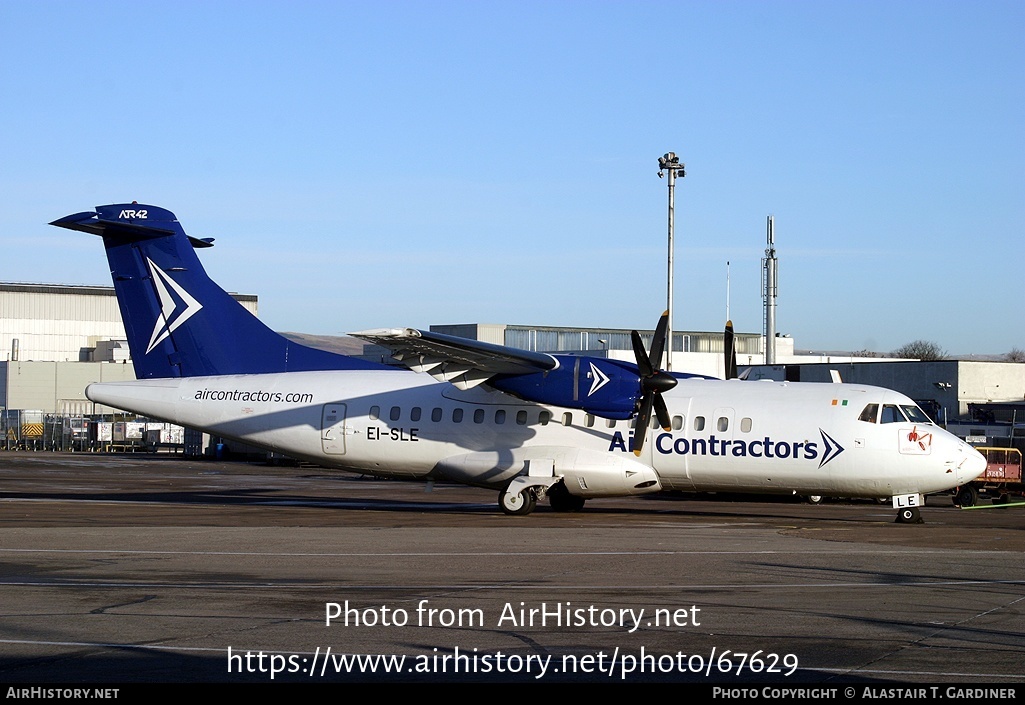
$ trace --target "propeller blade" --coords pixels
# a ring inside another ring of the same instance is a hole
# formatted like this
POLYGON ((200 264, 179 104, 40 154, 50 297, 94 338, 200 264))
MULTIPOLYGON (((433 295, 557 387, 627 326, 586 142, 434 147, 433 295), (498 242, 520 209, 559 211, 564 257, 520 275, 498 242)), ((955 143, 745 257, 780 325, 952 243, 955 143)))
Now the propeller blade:
POLYGON ((665 349, 666 338, 668 323, 668 310, 665 310, 661 316, 656 327, 652 341, 650 360, 651 366, 655 369, 659 369, 662 363, 665 349))
POLYGON ((641 398, 638 402, 634 438, 634 454, 640 457, 653 409, 661 427, 667 431, 671 429, 671 420, 665 403, 660 394, 676 386, 677 381, 673 376, 659 368, 665 349, 668 326, 668 311, 664 311, 653 334, 650 355, 644 348, 640 334, 636 331, 632 331, 631 340, 639 373, 641 398))
POLYGON ((737 373, 736 353, 735 344, 735 336, 732 321, 728 320, 726 323, 724 335, 725 379, 737 379, 737 373))
POLYGON ((639 373, 642 379, 652 375, 655 371, 649 358, 647 352, 644 348, 642 339, 638 331, 634 330, 631 333, 631 339, 636 363, 639 369, 639 373))
POLYGON ((636 418, 634 437, 634 454, 639 457, 641 453, 650 419, 654 394, 650 392, 644 396, 641 404, 641 408, 636 418))
POLYGON ((653 398, 654 402, 654 408, 659 424, 664 431, 671 431, 671 420, 665 402, 660 394, 656 394, 653 398))

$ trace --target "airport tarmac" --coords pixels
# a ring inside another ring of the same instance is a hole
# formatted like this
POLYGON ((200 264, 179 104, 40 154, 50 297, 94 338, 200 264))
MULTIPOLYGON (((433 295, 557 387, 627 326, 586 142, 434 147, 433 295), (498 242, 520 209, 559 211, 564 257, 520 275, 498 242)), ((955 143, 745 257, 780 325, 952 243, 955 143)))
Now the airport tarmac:
POLYGON ((452 681, 780 683, 954 683, 1002 685, 1025 683, 1025 505, 959 511, 947 497, 929 497, 921 525, 894 524, 895 510, 869 502, 806 504, 782 500, 747 501, 670 495, 589 502, 581 513, 556 514, 542 504, 528 517, 509 517, 498 511, 495 492, 465 487, 385 481, 313 467, 282 467, 149 456, 0 452, 0 681, 8 683, 452 681))

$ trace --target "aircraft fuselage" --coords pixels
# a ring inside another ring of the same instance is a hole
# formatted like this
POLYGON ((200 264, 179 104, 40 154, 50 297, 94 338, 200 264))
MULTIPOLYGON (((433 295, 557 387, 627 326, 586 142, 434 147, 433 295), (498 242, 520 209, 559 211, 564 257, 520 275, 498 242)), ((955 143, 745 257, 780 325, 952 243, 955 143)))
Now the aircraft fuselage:
POLYGON ((945 490, 968 481, 978 473, 978 454, 962 441, 931 424, 865 422, 858 417, 867 404, 914 404, 892 390, 860 385, 723 381, 685 378, 664 397, 673 422, 672 430, 652 429, 639 457, 633 453, 631 422, 604 419, 576 410, 542 405, 479 387, 464 391, 410 372, 384 370, 280 373, 177 378, 91 385, 86 392, 90 399, 325 465, 383 476, 447 480, 500 489, 516 477, 546 467, 574 494, 585 497, 637 494, 661 490, 791 493, 880 498, 945 490))

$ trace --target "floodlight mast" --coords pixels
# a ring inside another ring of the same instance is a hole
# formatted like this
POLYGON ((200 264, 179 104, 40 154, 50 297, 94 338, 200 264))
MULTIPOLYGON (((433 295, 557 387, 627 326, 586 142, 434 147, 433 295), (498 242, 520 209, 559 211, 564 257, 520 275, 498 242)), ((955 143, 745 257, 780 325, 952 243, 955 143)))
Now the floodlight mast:
POLYGON ((776 255, 774 236, 774 216, 770 215, 767 218, 767 244, 762 264, 764 311, 764 337, 765 341, 764 360, 766 365, 772 365, 776 363, 775 347, 776 323, 776 310, 778 290, 778 261, 776 255))
POLYGON ((681 178, 685 177, 685 165, 680 162, 676 154, 669 152, 658 159, 659 167, 658 177, 662 178, 664 173, 668 173, 668 263, 667 286, 667 317, 668 323, 666 335, 667 342, 665 349, 666 362, 663 369, 671 371, 673 345, 673 288, 674 266, 674 216, 675 205, 674 201, 675 181, 677 175, 681 178))

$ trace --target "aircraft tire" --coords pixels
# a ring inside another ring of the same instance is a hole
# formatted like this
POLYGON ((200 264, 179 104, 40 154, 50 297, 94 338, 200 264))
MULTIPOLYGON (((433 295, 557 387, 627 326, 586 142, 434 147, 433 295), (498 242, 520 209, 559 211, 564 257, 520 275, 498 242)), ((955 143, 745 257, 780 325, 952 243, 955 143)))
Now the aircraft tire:
POLYGON ((502 511, 508 515, 526 515, 532 512, 536 505, 536 497, 532 490, 528 488, 516 493, 511 493, 506 490, 499 491, 499 505, 502 511))
POLYGON ((923 523, 920 515, 920 511, 918 507, 909 507, 901 509, 898 513, 897 522, 902 523, 923 523))
POLYGON ((549 502, 552 509, 557 512, 577 512, 581 510, 585 503, 585 498, 572 494, 561 484, 551 487, 548 492, 549 502))
POLYGON ((817 505, 822 503, 824 498, 820 495, 810 495, 805 497, 805 501, 809 504, 813 505, 817 505))

